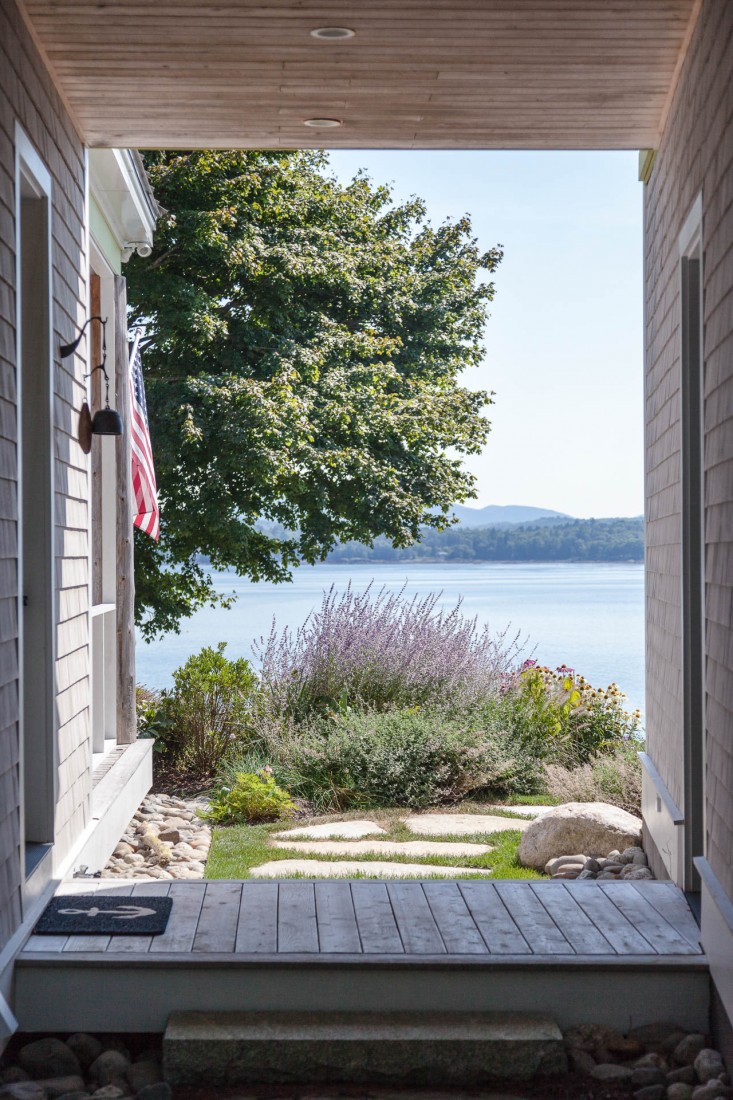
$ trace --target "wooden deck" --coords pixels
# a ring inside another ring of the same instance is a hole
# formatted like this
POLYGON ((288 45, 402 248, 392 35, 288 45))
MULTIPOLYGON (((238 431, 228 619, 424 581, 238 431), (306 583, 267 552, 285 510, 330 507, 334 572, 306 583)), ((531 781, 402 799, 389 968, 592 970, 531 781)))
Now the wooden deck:
POLYGON ((578 1014, 571 1006, 579 997, 587 1020, 587 998, 604 990, 599 1015, 643 1023, 645 998, 661 1004, 673 994, 680 1022, 699 1027, 707 1010, 707 961, 701 951, 698 927, 680 891, 665 882, 433 881, 335 881, 120 883, 105 881, 65 884, 64 893, 101 892, 125 896, 169 895, 175 901, 167 929, 161 936, 32 936, 18 960, 16 976, 20 1025, 30 1030, 56 1030, 55 1005, 80 1004, 74 1028, 100 1027, 96 1012, 112 1014, 107 1030, 159 1030, 173 1009, 237 1010, 242 1008, 348 1010, 376 1008, 436 1010, 453 1005, 487 1011, 495 1000, 515 1011, 563 1001, 563 1027, 578 1014), (129 998, 137 1002, 134 1029, 129 1021, 129 998), (58 996, 42 995, 53 988, 58 996))

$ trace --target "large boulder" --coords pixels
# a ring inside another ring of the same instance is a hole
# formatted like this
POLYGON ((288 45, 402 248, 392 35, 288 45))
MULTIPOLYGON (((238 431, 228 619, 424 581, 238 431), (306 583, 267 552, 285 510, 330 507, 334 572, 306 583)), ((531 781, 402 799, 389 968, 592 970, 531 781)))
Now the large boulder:
POLYGON ((582 852, 591 857, 605 856, 613 849, 623 850, 629 847, 641 845, 642 820, 626 811, 606 803, 571 803, 555 807, 539 816, 524 833, 519 846, 518 857, 522 865, 542 871, 550 859, 565 852, 582 852))

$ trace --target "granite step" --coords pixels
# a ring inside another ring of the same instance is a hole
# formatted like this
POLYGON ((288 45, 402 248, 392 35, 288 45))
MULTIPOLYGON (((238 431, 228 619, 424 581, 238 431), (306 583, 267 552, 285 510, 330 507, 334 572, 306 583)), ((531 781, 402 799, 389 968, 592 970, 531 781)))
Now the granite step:
POLYGON ((567 1070, 562 1034, 550 1015, 515 1013, 435 1013, 289 1012, 212 1013, 184 1012, 171 1014, 163 1040, 164 1076, 174 1087, 204 1085, 210 1088, 246 1084, 342 1083, 380 1085, 470 1086, 506 1080, 523 1081, 567 1070))

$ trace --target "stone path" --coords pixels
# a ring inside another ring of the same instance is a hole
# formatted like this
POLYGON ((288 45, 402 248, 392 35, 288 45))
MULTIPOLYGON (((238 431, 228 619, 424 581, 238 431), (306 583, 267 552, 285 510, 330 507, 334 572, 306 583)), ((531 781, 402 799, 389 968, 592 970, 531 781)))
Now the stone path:
POLYGON ((336 878, 361 876, 392 879, 438 877, 451 879, 468 875, 488 876, 492 874, 491 870, 426 864, 414 864, 398 862, 345 860, 341 861, 321 861, 313 859, 293 859, 268 862, 252 869, 250 873, 251 877, 275 879, 297 874, 307 878, 336 878))
POLYGON ((381 854, 385 856, 405 856, 420 857, 443 856, 461 857, 482 855, 491 851, 493 846, 467 842, 413 841, 401 842, 374 840, 340 841, 304 841, 296 840, 275 840, 272 846, 276 848, 294 850, 304 854, 345 855, 381 854))
POLYGON ((352 820, 346 821, 327 822, 317 825, 299 827, 272 834, 277 838, 283 837, 320 839, 325 838, 358 838, 385 833, 384 829, 374 822, 366 820, 352 820))
MULTIPOLYGON (((254 878, 278 878, 296 874, 317 878, 333 878, 360 875, 382 878, 404 878, 434 876, 451 878, 474 874, 491 875, 491 870, 410 863, 410 859, 444 857, 458 858, 477 857, 493 850, 489 843, 443 841, 440 837, 455 834, 473 835, 514 829, 525 830, 533 818, 549 807, 513 806, 510 811, 523 816, 511 819, 493 814, 437 813, 405 815, 401 822, 414 834, 431 839, 399 841, 382 839, 388 830, 370 819, 325 822, 273 832, 270 846, 301 853, 303 858, 267 862, 250 872, 254 878), (384 855, 384 860, 358 861, 357 856, 384 855), (344 856, 337 861, 327 861, 317 856, 344 856)), ((204 803, 153 793, 142 802, 102 873, 103 878, 132 878, 142 881, 203 878, 211 839, 211 827, 198 815, 204 803)))
MULTIPOLYGON (((403 823, 414 833, 426 835, 477 834, 504 831, 509 829, 523 831, 529 828, 531 821, 527 819, 509 819, 502 816, 475 814, 447 814, 434 813, 408 816, 403 823)), ((507 807, 507 810, 515 811, 514 807, 507 807)))

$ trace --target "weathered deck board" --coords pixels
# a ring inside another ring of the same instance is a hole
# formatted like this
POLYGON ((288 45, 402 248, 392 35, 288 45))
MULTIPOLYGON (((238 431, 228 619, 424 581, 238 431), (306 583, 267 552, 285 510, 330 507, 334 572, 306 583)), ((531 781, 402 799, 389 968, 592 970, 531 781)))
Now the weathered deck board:
POLYGON ((434 919, 449 954, 488 954, 488 949, 455 882, 425 882, 424 891, 434 919))
POLYGON ((494 884, 468 880, 459 884, 459 888, 471 912, 474 921, 488 947, 491 954, 502 955, 532 955, 532 949, 520 931, 511 913, 497 892, 494 884))
POLYGON ((404 948, 385 884, 356 881, 351 884, 356 918, 361 938, 363 953, 368 954, 404 954, 404 948))
POLYGON ((405 950, 408 954, 419 954, 434 955, 446 953, 446 949, 420 883, 398 882, 387 884, 387 890, 405 950))
POLYGON ((355 954, 361 953, 361 942, 349 882, 320 882, 315 885, 315 896, 320 948, 321 952, 355 954))
POLYGON ((196 953, 222 952, 226 953, 233 952, 235 945, 242 888, 242 883, 222 881, 207 884, 206 891, 194 940, 192 950, 196 953))
POLYGON ((235 951, 243 954, 276 953, 278 946, 278 883, 264 882, 243 890, 241 900, 235 951))
POLYGON ((689 941, 667 922, 663 916, 635 889, 632 882, 607 883, 602 883, 604 891, 626 918, 638 928, 644 928, 645 939, 652 937, 655 948, 660 954, 676 955, 689 953, 689 941))
POLYGON ((564 889, 550 891, 541 889, 535 890, 533 885, 533 892, 577 954, 604 955, 615 953, 612 946, 577 903, 570 892, 564 889))
POLYGON ((279 884, 278 914, 278 951, 282 953, 317 953, 319 948, 317 919, 316 915, 314 883, 307 881, 288 881, 279 884))
MULTIPOLYGON (((517 881, 403 882, 297 880, 278 882, 94 882, 85 891, 139 897, 169 894, 174 903, 166 932, 159 936, 31 936, 22 955, 30 960, 88 956, 122 960, 191 958, 192 963, 230 958, 235 962, 311 957, 315 960, 400 958, 404 961, 461 959, 463 965, 506 961, 518 965, 537 961, 564 963, 622 963, 627 959, 658 960, 702 956, 697 927, 683 896, 672 884, 657 882, 629 883, 517 881)), ((76 884, 63 890, 72 906, 76 884)))
POLYGON ((701 950, 700 930, 683 895, 673 883, 660 883, 657 888, 644 890, 634 883, 635 888, 639 891, 643 890, 642 895, 665 919, 676 930, 697 950, 701 950))
POLYGON ((650 940, 644 935, 629 921, 601 888, 603 883, 588 882, 575 884, 572 896, 597 927, 604 929, 605 936, 620 955, 641 955, 658 954, 650 940))
MULTIPOLYGON (((565 937, 536 896, 528 882, 509 882, 496 883, 496 890, 505 902, 520 930, 534 952, 540 954, 575 954, 574 946, 565 937)), ((561 884, 550 883, 555 886, 561 884)))
POLYGON ((186 953, 192 951, 206 890, 206 884, 202 882, 173 882, 170 886, 169 895, 174 902, 169 920, 165 932, 154 938, 154 942, 151 946, 156 953, 186 953))

